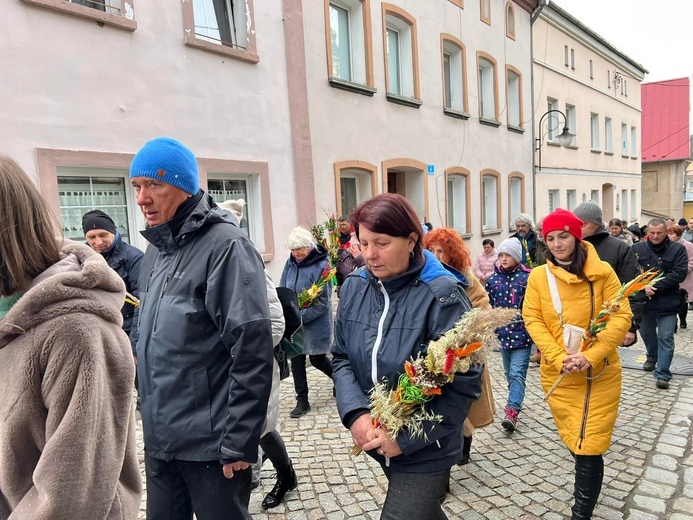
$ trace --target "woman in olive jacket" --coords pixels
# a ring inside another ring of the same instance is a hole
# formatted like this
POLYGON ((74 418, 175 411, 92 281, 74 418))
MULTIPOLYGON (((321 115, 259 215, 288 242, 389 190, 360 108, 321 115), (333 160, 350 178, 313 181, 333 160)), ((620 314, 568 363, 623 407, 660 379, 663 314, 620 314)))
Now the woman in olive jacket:
POLYGON ((549 397, 548 401, 559 435, 575 459, 574 504, 572 508, 573 520, 590 518, 600 493, 604 470, 603 455, 609 447, 617 415, 621 391, 621 366, 617 349, 629 328, 632 315, 628 301, 624 300, 589 349, 569 355, 564 346, 564 323, 587 329, 592 318, 600 312, 603 302, 614 298, 620 289, 618 277, 609 264, 600 260, 593 246, 582 239, 582 221, 569 211, 559 208, 544 219, 542 231, 547 245, 547 264, 533 269, 529 277, 523 309, 523 319, 528 331, 542 353, 540 369, 543 389, 547 393, 560 378, 564 377, 549 397), (548 280, 552 275, 555 279, 562 309, 555 309, 548 280))

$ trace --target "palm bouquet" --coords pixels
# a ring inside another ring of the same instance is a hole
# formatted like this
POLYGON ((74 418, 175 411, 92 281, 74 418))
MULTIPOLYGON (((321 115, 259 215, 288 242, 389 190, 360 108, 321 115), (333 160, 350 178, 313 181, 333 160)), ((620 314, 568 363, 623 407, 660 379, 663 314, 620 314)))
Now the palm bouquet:
POLYGON ((301 309, 307 308, 315 304, 323 289, 332 279, 335 275, 336 269, 329 266, 326 266, 318 280, 314 283, 308 289, 304 289, 299 293, 298 298, 299 305, 301 309))
MULTIPOLYGON (((494 309, 474 309, 464 314, 455 326, 437 340, 430 341, 426 350, 404 363, 404 373, 400 375, 396 387, 389 389, 387 382, 383 381, 377 384, 370 393, 370 405, 372 422, 375 429, 382 427, 388 430, 393 439, 403 430, 407 430, 412 438, 425 437, 424 421, 441 422, 444 417, 432 413, 423 406, 437 395, 442 395, 444 385, 454 380, 456 374, 467 372, 471 366, 484 364, 487 356, 487 350, 497 342, 496 329, 509 324, 518 316, 517 309, 492 308, 494 309)), ((352 450, 353 455, 359 455, 362 450, 355 446, 352 450)))
MULTIPOLYGON (((663 274, 655 270, 649 270, 642 273, 632 280, 622 285, 618 293, 613 299, 604 301, 602 307, 597 317, 591 320, 589 326, 582 335, 581 340, 581 344, 578 352, 583 352, 590 348, 596 340, 599 333, 605 329, 612 316, 619 311, 624 300, 640 291, 652 286, 663 278, 663 274)), ((544 401, 548 400, 554 391, 560 384, 566 374, 562 373, 544 397, 544 401)))

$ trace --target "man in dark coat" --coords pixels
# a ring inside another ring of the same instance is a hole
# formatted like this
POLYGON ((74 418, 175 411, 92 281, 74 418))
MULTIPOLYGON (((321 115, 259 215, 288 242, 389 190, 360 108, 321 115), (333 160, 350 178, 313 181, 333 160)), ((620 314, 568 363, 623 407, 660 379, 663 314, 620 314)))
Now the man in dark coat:
POLYGON ((140 303, 131 335, 136 344, 142 422, 144 437, 148 520, 198 517, 212 520, 252 518, 248 512, 251 484, 251 465, 258 460, 258 444, 264 425, 271 385, 273 356, 272 337, 263 261, 258 251, 238 226, 236 217, 218 208, 210 196, 200 189, 197 162, 192 152, 176 140, 161 137, 148 142, 135 156, 130 168, 131 183, 148 226, 142 233, 149 243, 142 264, 140 280, 140 303))
MULTIPOLYGON (((590 200, 579 205, 573 210, 574 214, 583 221, 582 238, 593 245, 600 259, 610 264, 616 273, 621 283, 627 283, 639 275, 641 271, 636 257, 630 246, 624 241, 612 236, 604 224, 602 210, 595 200, 590 200)), ((629 298, 633 317, 631 327, 623 342, 623 346, 629 346, 637 341, 636 332, 642 319, 642 315, 645 303, 645 294, 641 292, 629 298)))
POLYGON ((643 270, 655 269, 665 276, 652 287, 645 289, 647 298, 643 318, 640 326, 641 334, 647 350, 647 359, 642 367, 646 371, 653 371, 657 388, 668 389, 671 378, 670 366, 674 353, 674 334, 680 302, 677 295, 680 283, 685 280, 688 270, 688 256, 684 246, 668 239, 665 219, 654 218, 647 225, 647 241, 640 242, 631 246, 643 270))
MULTIPOLYGON (((109 265, 124 281, 127 293, 139 299, 138 283, 141 261, 144 254, 141 250, 123 241, 122 237, 118 231, 114 222, 109 215, 100 210, 93 210, 84 214, 82 218, 82 225, 87 243, 93 250, 102 255, 109 265)), ((131 329, 135 308, 133 304, 125 302, 121 310, 123 318, 123 329, 129 336, 131 329)))
POLYGON ((530 269, 536 266, 537 254, 537 238, 535 225, 531 216, 522 212, 515 220, 515 225, 516 233, 512 234, 510 238, 515 238, 520 241, 522 248, 522 264, 530 269))

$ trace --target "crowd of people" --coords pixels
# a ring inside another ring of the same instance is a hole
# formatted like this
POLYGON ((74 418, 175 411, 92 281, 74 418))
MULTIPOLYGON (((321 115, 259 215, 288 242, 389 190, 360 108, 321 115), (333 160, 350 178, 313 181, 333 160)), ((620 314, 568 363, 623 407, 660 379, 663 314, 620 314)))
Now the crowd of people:
POLYGON ((331 378, 339 416, 355 445, 379 463, 389 483, 380 518, 447 518, 442 508, 453 465, 470 463, 474 430, 493 423, 495 408, 487 366, 472 365, 424 400, 423 436, 404 430, 394 433, 372 420, 370 394, 377 384, 396 385, 405 363, 421 354, 472 309, 517 309, 519 318, 496 330, 507 390, 501 428, 511 435, 520 425, 529 363, 538 361, 542 385, 559 434, 575 462, 573 519, 590 518, 599 496, 621 393, 621 367, 617 347, 634 345, 639 331, 648 353, 642 370, 653 372, 657 389, 669 388, 676 328, 684 328, 693 291, 693 219, 681 225, 655 217, 642 228, 613 219, 604 223, 602 209, 591 200, 570 211, 557 209, 536 223, 527 213, 514 219, 515 233, 498 244, 487 238, 475 260, 456 230, 423 225, 409 202, 399 194, 378 194, 338 220, 339 243, 336 267, 324 247, 305 227, 295 227, 285 240, 289 254, 276 287, 256 247, 240 229, 243 200, 215 201, 201 187, 195 155, 179 141, 163 137, 147 142, 131 161, 130 180, 147 225, 141 233, 149 244, 145 253, 126 243, 109 215, 98 208, 83 215, 84 245, 55 237, 55 221, 32 181, 11 158, 0 156, 0 365, 4 390, 0 420, 0 517, 135 519, 142 490, 134 435, 135 407, 140 411, 143 428, 148 520, 251 518, 247 508, 263 462, 268 457, 276 471, 276 483, 261 503, 264 509, 276 508, 300 481, 277 426, 280 381, 291 373, 297 402, 288 417, 295 420, 311 412, 307 363, 331 378), (613 299, 622 285, 650 268, 662 274, 658 282, 624 301, 585 351, 576 346, 605 301, 613 299), (324 277, 335 266, 336 291, 324 277), (332 295, 340 299, 334 317, 332 295))

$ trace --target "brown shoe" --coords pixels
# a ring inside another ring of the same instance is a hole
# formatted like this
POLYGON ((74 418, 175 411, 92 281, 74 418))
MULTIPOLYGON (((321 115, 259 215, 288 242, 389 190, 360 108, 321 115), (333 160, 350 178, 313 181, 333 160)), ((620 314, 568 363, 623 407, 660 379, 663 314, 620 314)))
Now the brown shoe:
POLYGON ((535 354, 530 356, 529 361, 535 363, 540 363, 541 359, 541 353, 537 353, 535 354))

